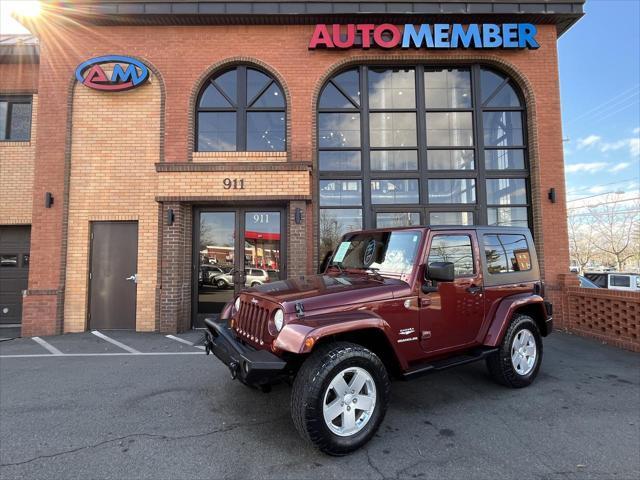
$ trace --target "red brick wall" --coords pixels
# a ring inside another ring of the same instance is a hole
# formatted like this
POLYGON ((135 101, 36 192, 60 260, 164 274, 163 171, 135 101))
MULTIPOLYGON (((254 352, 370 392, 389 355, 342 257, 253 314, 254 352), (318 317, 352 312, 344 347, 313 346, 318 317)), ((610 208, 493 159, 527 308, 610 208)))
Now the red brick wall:
MULTIPOLYGON (((64 174, 69 122, 67 104, 75 67, 82 61, 95 56, 115 53, 140 57, 151 64, 161 73, 165 91, 164 146, 165 160, 169 162, 186 162, 190 149, 190 102, 199 80, 210 66, 230 58, 252 59, 267 65, 279 76, 290 96, 288 115, 290 138, 290 161, 311 161, 315 155, 315 98, 326 77, 344 62, 466 62, 481 61, 498 66, 513 74, 527 96, 532 166, 532 186, 534 225, 543 270, 548 284, 555 285, 558 275, 569 269, 559 95, 555 27, 540 24, 538 36, 541 49, 522 51, 405 51, 393 50, 309 51, 307 46, 314 26, 217 26, 171 27, 153 26, 58 28, 51 21, 41 34, 40 100, 35 173, 32 242, 32 259, 29 288, 36 293, 64 288, 61 272, 63 243, 62 232, 65 180, 64 174), (44 209, 42 199, 45 191, 51 191, 57 200, 52 209, 44 209), (552 205, 545 197, 550 187, 556 188, 558 202, 552 205)), ((312 226, 313 209, 309 206, 306 213, 307 239, 311 244, 314 233, 312 226)), ((28 324, 34 324, 36 312, 27 301, 24 314, 28 324)), ((51 309, 38 321, 49 330, 55 310, 51 309)), ((307 272, 314 271, 314 256, 308 255, 307 272)))
POLYGON ((618 347, 640 352, 640 293, 619 291, 604 289, 589 289, 578 287, 568 287, 564 292, 567 299, 566 327, 571 331, 581 335, 587 336, 618 347))
POLYGON ((38 89, 38 76, 39 64, 23 64, 15 63, 13 64, 0 64, 0 93, 37 93, 38 89))

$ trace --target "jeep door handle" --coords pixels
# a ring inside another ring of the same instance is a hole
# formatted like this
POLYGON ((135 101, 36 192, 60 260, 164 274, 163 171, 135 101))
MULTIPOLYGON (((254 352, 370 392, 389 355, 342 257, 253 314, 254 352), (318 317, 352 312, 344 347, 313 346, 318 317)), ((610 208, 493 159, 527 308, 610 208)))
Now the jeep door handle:
POLYGON ((475 294, 482 292, 483 288, 480 286, 470 285, 466 290, 468 293, 475 294))

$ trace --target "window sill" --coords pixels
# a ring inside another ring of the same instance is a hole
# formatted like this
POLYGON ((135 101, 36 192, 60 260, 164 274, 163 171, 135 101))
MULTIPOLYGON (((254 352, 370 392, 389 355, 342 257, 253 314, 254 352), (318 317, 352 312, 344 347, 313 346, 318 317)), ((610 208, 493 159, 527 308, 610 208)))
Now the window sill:
POLYGON ((248 162, 287 162, 287 152, 193 152, 192 157, 193 162, 248 162))

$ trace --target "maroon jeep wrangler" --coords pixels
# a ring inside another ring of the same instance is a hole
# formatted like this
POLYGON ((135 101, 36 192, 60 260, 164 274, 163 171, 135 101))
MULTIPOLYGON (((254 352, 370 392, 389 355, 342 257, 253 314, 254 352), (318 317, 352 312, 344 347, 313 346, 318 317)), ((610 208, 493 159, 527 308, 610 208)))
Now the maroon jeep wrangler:
POLYGON ((344 235, 321 275, 288 279, 246 290, 227 306, 219 321, 206 320, 206 353, 212 352, 230 369, 232 378, 267 391, 275 381, 292 381, 291 412, 298 433, 328 454, 343 455, 360 447, 373 436, 383 420, 389 399, 390 378, 408 378, 483 359, 492 377, 503 385, 516 388, 530 385, 538 373, 542 358, 542 338, 552 331, 552 305, 544 300, 536 254, 529 229, 509 227, 412 227, 354 232, 344 235))

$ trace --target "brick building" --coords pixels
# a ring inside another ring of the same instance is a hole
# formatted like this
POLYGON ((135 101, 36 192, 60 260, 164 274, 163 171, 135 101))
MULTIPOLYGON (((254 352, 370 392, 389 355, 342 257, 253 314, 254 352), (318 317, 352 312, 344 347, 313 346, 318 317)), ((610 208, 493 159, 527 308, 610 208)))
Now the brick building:
POLYGON ((21 325, 23 335, 44 335, 106 327, 175 333, 199 325, 204 315, 215 314, 239 286, 314 273, 321 258, 347 229, 419 223, 529 225, 534 235, 548 292, 557 297, 569 265, 556 41, 583 13, 583 0, 487 0, 399 2, 390 0, 360 2, 79 0, 47 3, 38 17, 20 19, 34 36, 0 38, 0 322, 21 325))

